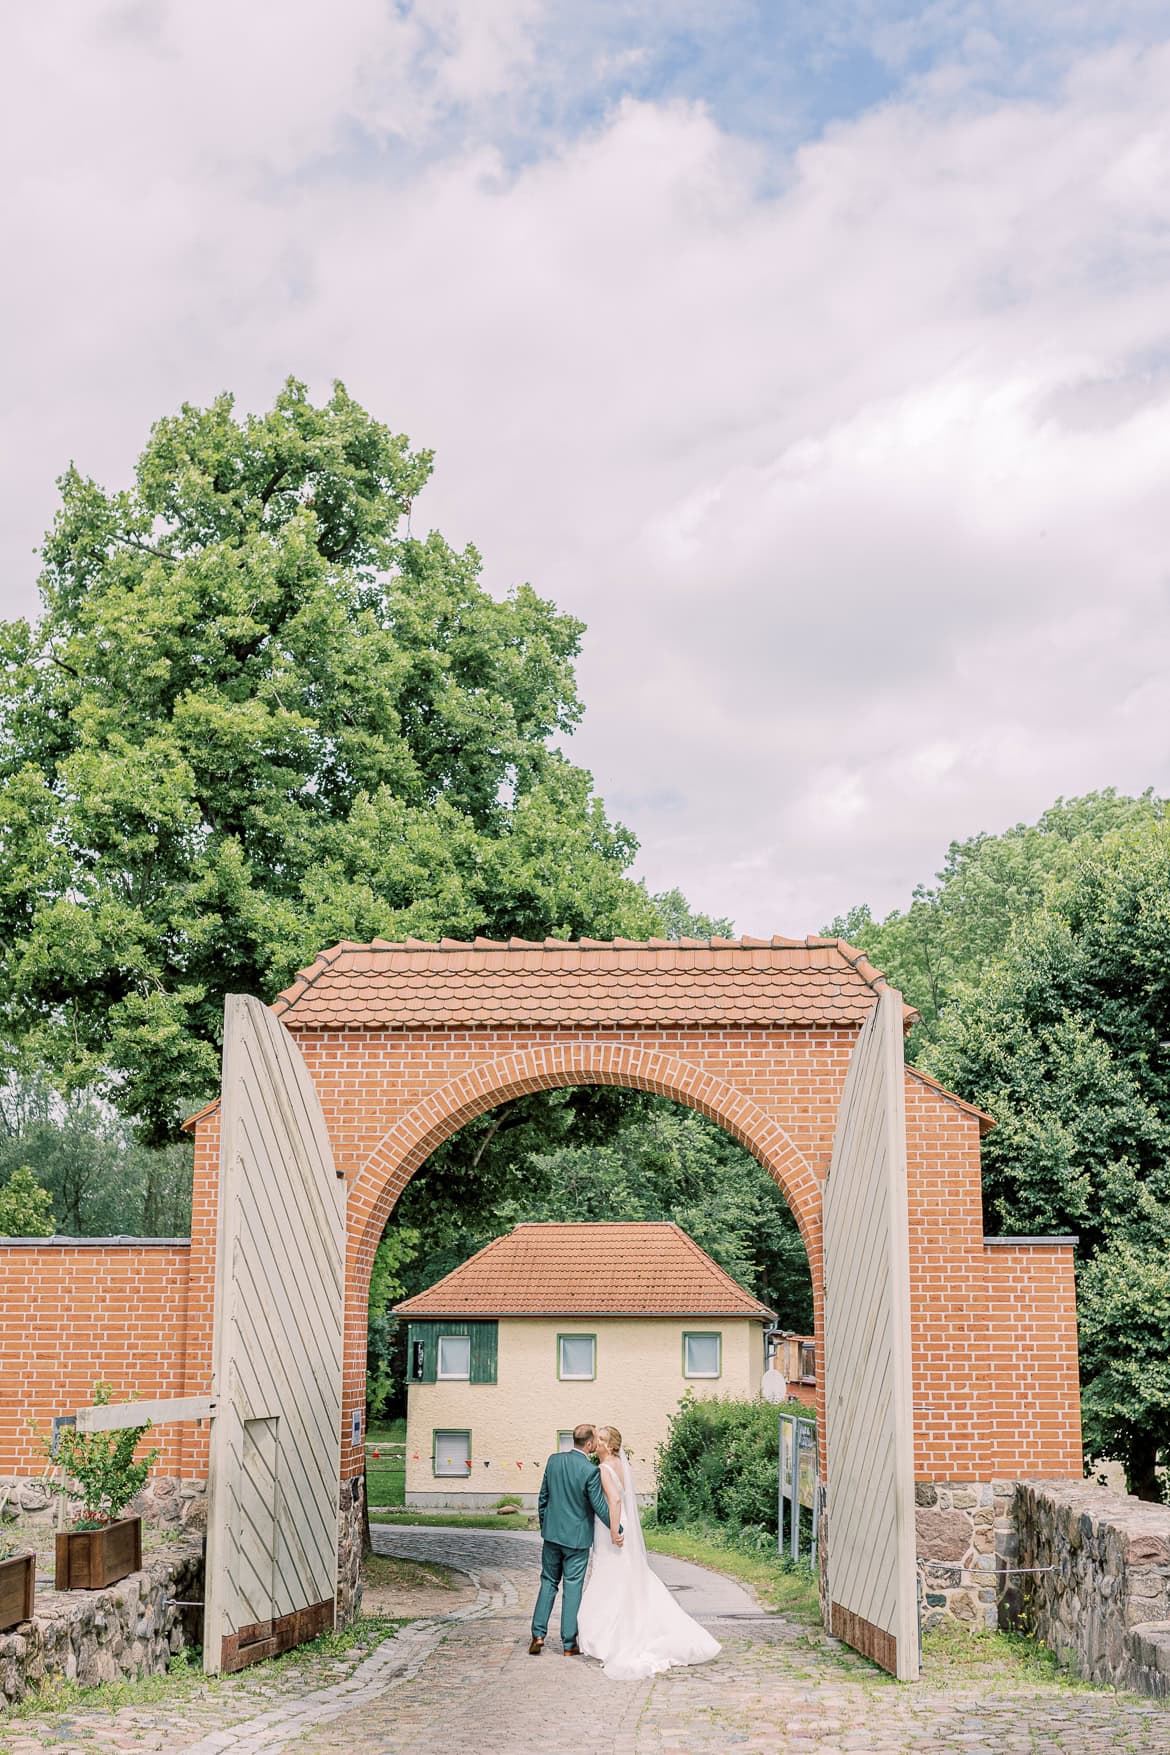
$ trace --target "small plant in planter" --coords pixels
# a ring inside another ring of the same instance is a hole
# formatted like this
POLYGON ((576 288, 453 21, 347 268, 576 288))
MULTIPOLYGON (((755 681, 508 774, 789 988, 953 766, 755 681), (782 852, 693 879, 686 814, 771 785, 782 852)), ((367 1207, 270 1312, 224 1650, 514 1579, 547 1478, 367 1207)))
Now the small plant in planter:
MULTIPOLYGON (((32 1618, 35 1584, 35 1552, 17 1551, 13 1536, 0 1524, 0 1633, 32 1618)), ((0 1499, 0 1517, 3 1513, 7 1498, 7 1492, 0 1499)))
MULTIPOLYGON (((141 1489, 159 1452, 156 1447, 138 1458, 135 1453, 151 1422, 105 1431, 82 1433, 67 1427, 59 1431, 57 1459, 74 1485, 67 1486, 68 1494, 81 1502, 71 1530, 57 1533, 55 1582, 58 1589, 101 1588, 141 1568, 141 1517, 123 1518, 124 1509, 141 1489)), ((101 1381, 94 1386, 94 1406, 109 1406, 114 1399, 111 1385, 101 1381)))

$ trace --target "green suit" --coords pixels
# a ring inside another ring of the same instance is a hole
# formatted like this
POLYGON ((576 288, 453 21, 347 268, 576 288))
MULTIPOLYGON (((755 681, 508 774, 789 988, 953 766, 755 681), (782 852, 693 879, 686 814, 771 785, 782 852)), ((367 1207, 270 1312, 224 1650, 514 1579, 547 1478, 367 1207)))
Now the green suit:
POLYGON ((576 1643, 578 1611, 593 1538, 593 1515, 609 1526, 610 1517, 598 1470, 585 1453, 577 1449, 552 1454, 546 1463, 538 1498, 539 1521, 543 1539, 540 1588, 532 1622, 532 1637, 544 1640, 557 1590, 563 1581, 561 1636, 564 1646, 576 1643))

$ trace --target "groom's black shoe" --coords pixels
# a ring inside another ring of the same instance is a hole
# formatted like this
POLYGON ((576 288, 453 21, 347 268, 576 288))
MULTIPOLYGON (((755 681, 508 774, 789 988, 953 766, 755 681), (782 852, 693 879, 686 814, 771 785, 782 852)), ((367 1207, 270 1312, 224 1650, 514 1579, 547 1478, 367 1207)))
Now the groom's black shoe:
POLYGON ((574 1640, 573 1642, 563 1647, 563 1655, 570 1656, 577 1656, 582 1655, 578 1642, 574 1640))
POLYGON ((528 1649, 530 1655, 542 1655, 544 1641, 533 1636, 528 1649))

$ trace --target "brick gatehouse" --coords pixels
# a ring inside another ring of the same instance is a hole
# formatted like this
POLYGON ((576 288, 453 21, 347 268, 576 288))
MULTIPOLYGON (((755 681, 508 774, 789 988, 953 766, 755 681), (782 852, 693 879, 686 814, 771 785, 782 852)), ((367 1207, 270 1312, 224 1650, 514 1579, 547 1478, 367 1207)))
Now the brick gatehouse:
MULTIPOLYGON (((822 1306, 821 1200, 845 1072, 859 1029, 886 982, 861 954, 838 940, 415 943, 342 944, 321 954, 272 1008, 295 1037, 318 1089, 336 1161, 349 1189, 342 1479, 361 1472, 362 1448, 351 1443, 351 1412, 364 1406, 367 1289, 374 1251, 400 1192, 438 1144, 471 1118, 529 1091, 591 1082, 656 1092, 697 1109, 725 1128, 759 1160, 785 1193, 808 1250, 819 1338, 822 1306)), ((992 1121, 912 1068, 905 1068, 915 1469, 921 1549, 943 1594, 968 1593, 970 1568, 994 1549, 995 1485, 1028 1476, 1078 1477, 1082 1474, 1072 1248, 1070 1242, 984 1238, 979 1140, 992 1121)), ((0 1333, 0 1476, 40 1472, 28 1424, 84 1403, 98 1374, 146 1396, 208 1394, 210 1385, 218 1156, 217 1105, 197 1115, 191 1241, 0 1244, 4 1306, 21 1314, 0 1333)), ((161 1476, 199 1478, 206 1470, 206 1432, 189 1425, 159 1428, 161 1476)), ((987 1601, 972 1590, 965 1618, 988 1621, 987 1601)))

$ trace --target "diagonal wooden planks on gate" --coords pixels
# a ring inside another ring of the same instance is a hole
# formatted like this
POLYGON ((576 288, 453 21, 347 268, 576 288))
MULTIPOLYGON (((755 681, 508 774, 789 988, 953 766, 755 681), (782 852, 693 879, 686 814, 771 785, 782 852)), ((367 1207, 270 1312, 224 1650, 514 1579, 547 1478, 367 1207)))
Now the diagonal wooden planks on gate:
POLYGON ((832 1632, 904 1681, 918 1679, 919 1651, 915 1541, 903 1010, 901 995, 886 988, 868 1016, 854 1048, 838 1114, 830 1170, 824 1193, 824 1359, 826 1410, 827 1581, 832 1632))
POLYGON ((230 995, 226 1001, 213 1355, 214 1418, 210 1453, 204 1665, 208 1671, 233 1670, 302 1642, 335 1623, 342 1382, 346 1189, 335 1167, 318 1095, 295 1042, 271 1011, 254 998, 230 995))

